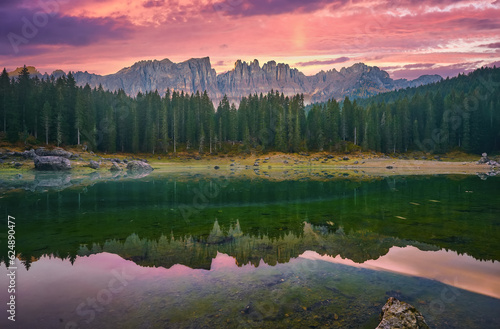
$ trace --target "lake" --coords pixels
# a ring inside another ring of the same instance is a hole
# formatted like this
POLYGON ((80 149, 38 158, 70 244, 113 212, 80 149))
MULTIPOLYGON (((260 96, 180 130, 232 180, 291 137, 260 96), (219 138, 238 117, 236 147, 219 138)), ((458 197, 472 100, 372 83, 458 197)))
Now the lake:
MULTIPOLYGON (((16 323, 9 321, 5 310, 0 320, 0 327, 27 328, 373 328, 378 324, 381 308, 391 296, 410 303, 420 310, 431 328, 500 328, 500 178, 459 175, 355 177, 349 173, 327 172, 299 178, 287 173, 276 178, 251 175, 234 177, 225 173, 154 172, 148 176, 102 178, 97 174, 75 176, 68 174, 35 174, 21 181, 10 174, 1 175, 1 272, 7 274, 7 216, 15 217, 15 247, 17 256, 16 287, 16 323)), ((0 278, 0 301, 7 307, 9 278, 3 274, 0 278)))

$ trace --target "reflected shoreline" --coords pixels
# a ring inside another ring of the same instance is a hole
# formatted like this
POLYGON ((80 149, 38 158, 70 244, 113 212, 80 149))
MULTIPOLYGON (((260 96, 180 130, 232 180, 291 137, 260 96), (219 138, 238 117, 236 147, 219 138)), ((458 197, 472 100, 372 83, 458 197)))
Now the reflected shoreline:
MULTIPOLYGON (((95 244, 91 246, 81 245, 76 257, 69 261, 73 262, 80 258, 105 253, 117 255, 123 259, 130 260, 140 267, 172 269, 181 266, 192 269, 213 270, 214 262, 221 253, 233 260, 228 263, 235 267, 245 267, 274 266, 288 263, 297 258, 322 261, 379 271, 386 271, 435 280, 449 285, 500 299, 500 283, 497 279, 500 272, 500 261, 480 261, 466 254, 461 254, 423 243, 382 236, 375 233, 365 232, 345 234, 342 227, 332 231, 327 227, 313 225, 304 221, 303 233, 299 235, 289 232, 278 238, 271 238, 267 236, 251 236, 242 232, 238 221, 224 233, 216 220, 212 230, 206 238, 201 239, 188 236, 181 238, 162 236, 157 240, 142 239, 136 234, 132 234, 124 241, 108 240, 103 245, 95 244)), ((40 260, 20 257, 27 269, 40 260)), ((39 259, 45 259, 46 254, 39 259)))

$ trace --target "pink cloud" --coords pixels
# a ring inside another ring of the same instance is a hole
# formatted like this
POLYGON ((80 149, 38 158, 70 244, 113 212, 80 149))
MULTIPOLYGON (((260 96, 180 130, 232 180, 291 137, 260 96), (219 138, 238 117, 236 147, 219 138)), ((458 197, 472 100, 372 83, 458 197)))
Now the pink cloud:
POLYGON ((351 60, 349 59, 351 58, 343 56, 345 57, 334 58, 336 59, 324 60, 316 60, 304 62, 299 62, 294 65, 301 67, 306 66, 325 65, 329 65, 347 62, 347 61, 351 60))
MULTIPOLYGON (((71 29, 60 28, 57 20, 51 21, 37 40, 30 43, 23 53, 14 56, 6 52, 0 53, 0 65, 12 68, 26 64, 36 65, 41 71, 57 69, 85 70, 102 74, 112 73, 139 60, 168 58, 174 61, 182 61, 189 58, 210 56, 218 72, 231 69, 235 60, 257 58, 262 62, 273 59, 300 67, 306 74, 313 74, 322 69, 327 70, 353 57, 370 65, 388 67, 400 77, 412 78, 415 74, 439 72, 454 74, 459 71, 462 63, 476 63, 480 65, 500 60, 500 53, 495 53, 498 45, 500 7, 493 7, 491 1, 411 0, 369 2, 365 1, 305 1, 263 0, 256 1, 202 0, 176 1, 145 0, 129 4, 116 0, 76 0, 62 4, 57 16, 74 22, 75 33, 70 33, 71 29), (226 5, 220 10, 215 10, 216 5, 226 5)), ((20 22, 3 19, 33 3, 8 0, 0 4, 0 32, 20 22)))

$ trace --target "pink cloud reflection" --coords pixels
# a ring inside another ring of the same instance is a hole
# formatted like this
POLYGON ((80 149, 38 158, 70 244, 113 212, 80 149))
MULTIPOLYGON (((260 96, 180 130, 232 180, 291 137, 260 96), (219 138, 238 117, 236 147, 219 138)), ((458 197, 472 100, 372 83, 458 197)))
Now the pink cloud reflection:
POLYGON ((406 247, 392 247, 387 254, 376 260, 370 260, 360 264, 354 262, 348 259, 344 259, 340 257, 322 256, 315 252, 311 251, 307 251, 299 257, 308 259, 319 260, 356 267, 382 271, 388 271, 401 274, 426 278, 434 280, 459 288, 486 295, 500 299, 500 262, 482 261, 478 261, 466 254, 460 255, 455 252, 442 250, 436 251, 422 251, 417 248, 412 246, 406 247))

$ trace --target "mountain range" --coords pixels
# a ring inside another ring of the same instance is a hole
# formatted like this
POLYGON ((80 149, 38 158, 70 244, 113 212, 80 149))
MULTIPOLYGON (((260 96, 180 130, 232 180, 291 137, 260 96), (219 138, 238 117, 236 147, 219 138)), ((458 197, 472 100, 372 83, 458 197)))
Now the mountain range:
MULTIPOLYGON (((233 69, 227 72, 219 74, 212 68, 209 57, 190 59, 180 63, 174 63, 168 59, 140 61, 113 74, 107 75, 99 75, 81 71, 73 73, 78 86, 89 84, 92 88, 102 85, 105 90, 116 91, 122 88, 129 96, 156 90, 163 95, 168 89, 191 93, 207 91, 211 99, 216 102, 226 95, 231 102, 239 103, 240 98, 255 93, 266 93, 272 90, 281 92, 288 96, 300 93, 304 94, 305 103, 322 102, 332 98, 342 99, 346 96, 352 98, 367 97, 388 91, 410 87, 415 87, 440 81, 442 77, 438 75, 424 75, 414 80, 401 79, 395 80, 390 77, 388 73, 375 66, 368 66, 362 63, 358 63, 338 71, 334 69, 320 72, 311 76, 307 76, 296 68, 292 68, 287 64, 270 61, 260 66, 258 59, 248 63, 244 61, 237 60, 233 69)), ((32 66, 28 68, 31 74, 43 78, 50 77, 47 73, 42 75, 32 66)), ((52 73, 56 78, 65 74, 62 70, 57 70, 52 73)), ((20 73, 19 68, 9 74, 14 77, 20 73)))

